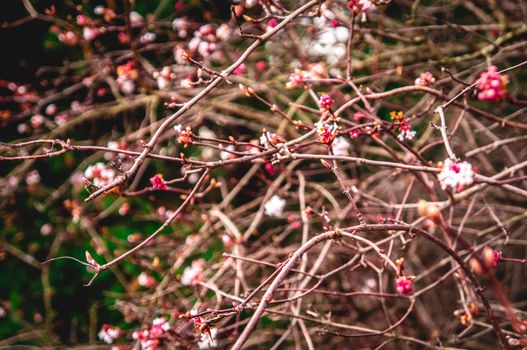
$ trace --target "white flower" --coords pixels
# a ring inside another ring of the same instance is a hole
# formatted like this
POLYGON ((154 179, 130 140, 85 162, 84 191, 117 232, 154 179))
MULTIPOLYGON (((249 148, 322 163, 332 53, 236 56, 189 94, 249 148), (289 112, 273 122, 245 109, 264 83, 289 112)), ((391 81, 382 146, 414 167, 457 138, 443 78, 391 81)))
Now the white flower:
POLYGON ((199 260, 194 260, 191 265, 185 269, 181 278, 181 283, 184 285, 191 285, 196 283, 197 281, 201 280, 203 269, 205 262, 203 259, 197 259, 199 260))
POLYGON ((117 82, 121 90, 125 95, 132 95, 135 89, 135 84, 133 80, 128 78, 120 79, 118 79, 122 77, 117 78, 117 82))
POLYGON ((139 39, 141 43, 145 44, 149 43, 154 42, 156 38, 156 34, 152 32, 146 32, 146 33, 142 35, 139 39))
POLYGON ((223 148, 225 151, 222 150, 220 153, 220 158, 223 160, 227 160, 236 158, 236 155, 230 152, 231 151, 235 151, 235 147, 232 145, 228 145, 228 146, 223 148))
POLYGON ((27 174, 25 179, 27 184, 29 185, 33 185, 39 183, 41 179, 39 172, 37 170, 33 170, 27 174))
POLYGON ((150 287, 154 285, 155 283, 154 277, 150 276, 144 272, 140 272, 142 273, 137 277, 137 281, 140 286, 145 287, 150 287))
POLYGON ((348 156, 349 152, 350 144, 345 137, 338 137, 333 141, 332 146, 333 154, 337 156, 348 156))
POLYGON ((182 125, 180 124, 178 124, 174 126, 174 129, 177 135, 179 135, 183 129, 182 125))
POLYGON ((109 183, 114 180, 116 174, 113 169, 108 167, 104 164, 99 162, 94 165, 89 166, 86 170, 84 174, 85 178, 91 180, 96 187, 101 187, 109 183))
POLYGON ((410 140, 414 139, 416 134, 416 131, 410 130, 402 130, 397 137, 398 137, 399 140, 402 141, 405 139, 410 140))
POLYGON ((97 15, 103 15, 105 11, 105 7, 100 5, 99 5, 94 8, 94 13, 97 15))
POLYGON ((47 223, 43 225, 42 224, 40 231, 43 236, 46 236, 52 233, 53 229, 52 225, 48 223, 47 223))
POLYGON ((453 191, 455 191, 464 187, 472 184, 474 180, 474 174, 473 169, 471 164, 467 162, 454 162, 447 158, 444 162, 443 167, 441 171, 438 176, 439 181, 442 189, 446 189, 447 187, 451 187, 453 191))
POLYGON ((45 120, 45 119, 42 115, 38 114, 33 116, 32 117, 30 121, 32 127, 36 129, 41 127, 43 124, 45 120))
POLYGON ((282 215, 286 202, 285 200, 280 197, 276 195, 272 197, 266 202, 264 207, 266 215, 274 217, 279 217, 282 215))
POLYGON ((83 38, 87 41, 91 41, 95 39, 99 34, 99 32, 97 28, 84 27, 83 32, 83 38))
POLYGON ((218 343, 216 339, 217 335, 218 332, 216 328, 211 328, 210 331, 210 335, 208 334, 202 333, 201 335, 201 339, 198 343, 197 346, 198 344, 199 349, 206 349, 213 348, 218 346, 218 343))
POLYGON ((120 329, 117 327, 113 327, 109 325, 103 325, 103 326, 98 334, 99 339, 103 341, 108 344, 112 344, 116 339, 120 337, 121 333, 120 329))
POLYGON ((131 11, 129 16, 130 22, 132 26, 140 26, 143 21, 143 17, 138 13, 135 11, 131 11))

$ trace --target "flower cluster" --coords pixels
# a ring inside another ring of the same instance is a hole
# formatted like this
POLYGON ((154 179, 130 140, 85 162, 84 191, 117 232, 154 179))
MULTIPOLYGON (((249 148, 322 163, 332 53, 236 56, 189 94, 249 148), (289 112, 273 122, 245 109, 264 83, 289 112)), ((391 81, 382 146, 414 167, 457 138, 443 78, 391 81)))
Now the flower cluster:
POLYGON ((316 123, 315 124, 315 128, 317 132, 318 136, 318 141, 321 143, 328 144, 332 144, 333 141, 338 133, 338 125, 335 123, 330 124, 328 123, 323 123, 320 121, 316 123))
POLYGON ((155 286, 155 281, 154 277, 151 276, 144 272, 141 272, 137 278, 137 283, 142 287, 151 287, 155 286))
POLYGON ((306 72, 300 69, 296 68, 295 69, 289 76, 289 80, 286 84, 286 89, 293 89, 297 87, 303 87, 304 85, 304 80, 306 77, 306 72))
POLYGON ((427 71, 428 72, 421 73, 419 77, 415 79, 415 85, 422 86, 429 86, 435 82, 435 79, 431 72, 427 71))
POLYGON ((483 259, 485 263, 485 264, 489 269, 492 268, 497 267, 500 262, 502 259, 502 252, 500 251, 495 250, 488 246, 483 249, 483 259))
POLYGON ((137 71, 134 67, 133 61, 130 61, 122 65, 119 65, 116 70, 117 77, 116 81, 119 86, 121 90, 125 95, 129 95, 133 93, 135 89, 135 80, 137 79, 138 75, 137 71))
POLYGON ((201 57, 206 58, 210 56, 216 51, 218 42, 223 40, 227 40, 231 34, 231 30, 229 26, 225 24, 222 25, 217 28, 213 25, 209 24, 204 24, 199 29, 194 32, 194 37, 190 41, 188 45, 189 50, 193 53, 198 53, 201 57))
POLYGON ((121 332, 120 328, 106 324, 104 324, 98 334, 99 339, 103 341, 108 344, 111 344, 117 339, 121 336, 121 332))
POLYGON ((286 201, 277 195, 274 195, 266 202, 264 206, 265 214, 272 217, 278 217, 282 216, 286 203, 286 201))
POLYGON ((150 183, 151 183, 153 188, 157 190, 166 190, 169 188, 168 187, 165 182, 164 178, 162 174, 159 173, 149 179, 150 183))
POLYGON ((188 125, 184 130, 181 125, 177 125, 173 127, 176 132, 177 137, 178 135, 177 142, 185 145, 184 146, 184 147, 188 147, 188 145, 192 142, 193 136, 194 136, 190 127, 188 125))
POLYGON ((465 161, 461 162, 455 162, 447 158, 443 163, 442 169, 438 176, 439 181, 442 189, 446 189, 447 187, 451 187, 453 191, 460 190, 466 186, 468 186, 472 184, 474 180, 474 173, 473 168, 471 164, 465 161))
POLYGON ((172 67, 168 66, 164 66, 160 71, 154 71, 152 75, 155 80, 156 78, 157 85, 160 90, 161 90, 165 89, 169 87, 172 81, 176 79, 176 75, 173 71, 172 67))
POLYGON ((325 110, 329 110, 332 106, 334 104, 335 100, 331 98, 328 94, 322 93, 319 101, 319 105, 320 109, 325 110))
POLYGON ((411 130, 410 118, 405 118, 402 111, 397 112, 393 111, 390 114, 390 119, 395 120, 395 131, 399 131, 398 138, 402 142, 404 139, 411 140, 415 137, 416 133, 415 131, 411 130))
POLYGON ((35 185, 39 183, 40 183, 41 179, 40 172, 39 174, 38 170, 32 170, 26 175, 25 180, 28 185, 35 185))
POLYGON ((197 259, 192 262, 190 266, 185 269, 181 278, 181 283, 184 285, 193 285, 202 280, 202 273, 204 269, 205 265, 205 261, 202 259, 197 259))
POLYGON ((497 66, 489 66, 486 72, 483 72, 477 82, 477 87, 480 91, 477 96, 479 100, 485 100, 498 101, 505 97, 507 93, 507 86, 508 80, 506 76, 502 76, 497 70, 497 66))
POLYGON ((396 279, 396 289, 398 293, 402 295, 406 295, 411 293, 413 289, 413 286, 411 278, 405 276, 401 276, 396 279))
POLYGON ((217 337, 218 330, 215 328, 211 328, 208 334, 204 333, 201 334, 201 338, 200 340, 197 344, 199 349, 207 349, 214 348, 218 346, 217 337))
POLYGON ((372 1, 368 0, 349 0, 348 2, 348 6, 352 11, 356 13, 361 12, 366 12, 375 9, 375 5, 372 1))
POLYGON ((100 162, 90 166, 85 170, 84 174, 84 178, 90 181, 94 186, 98 187, 102 187, 108 184, 114 180, 116 175, 115 170, 107 166, 103 163, 100 162))
POLYGON ((226 160, 233 159, 237 157, 236 154, 232 153, 233 151, 234 153, 235 149, 234 145, 229 145, 225 147, 221 144, 219 144, 220 152, 220 157, 222 160, 226 160))
POLYGON ((156 350, 160 344, 161 340, 170 336, 171 324, 163 317, 153 319, 150 329, 138 331, 133 332, 132 337, 140 342, 141 350, 156 350))
POLYGON ((312 42, 306 43, 308 48, 308 53, 313 56, 323 56, 327 62, 332 65, 336 64, 346 56, 347 51, 346 46, 349 35, 349 30, 347 26, 339 25, 336 14, 324 4, 321 7, 321 16, 314 19, 315 27, 319 30, 318 34, 312 42))

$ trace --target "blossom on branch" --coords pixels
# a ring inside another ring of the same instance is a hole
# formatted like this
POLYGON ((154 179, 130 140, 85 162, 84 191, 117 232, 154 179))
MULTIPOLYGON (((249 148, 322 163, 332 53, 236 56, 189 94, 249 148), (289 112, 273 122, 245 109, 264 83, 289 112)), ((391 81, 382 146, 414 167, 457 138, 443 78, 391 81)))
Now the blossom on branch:
POLYGON ((451 187, 453 191, 460 190, 467 186, 471 185, 474 180, 474 173, 473 168, 471 164, 465 161, 461 162, 455 162, 447 158, 443 163, 441 172, 437 175, 442 189, 446 189, 447 187, 451 187))
POLYGON ((415 85, 422 86, 429 86, 435 82, 435 78, 433 76, 431 72, 427 71, 428 72, 421 73, 419 77, 415 79, 415 85))
POLYGON ((120 328, 106 324, 104 324, 98 334, 99 339, 103 341, 108 344, 111 344, 117 339, 121 336, 121 332, 120 328))
POLYGON ((148 180, 151 182, 153 188, 157 190, 166 190, 169 188, 168 187, 165 182, 164 178, 162 174, 159 173, 157 174, 148 180))
POLYGON ((286 201, 277 195, 274 195, 266 202, 264 206, 265 214, 272 217, 281 217, 286 204, 286 201))
POLYGON ((402 276, 396 279, 396 289, 398 293, 402 295, 406 295, 411 293, 413 289, 412 280, 406 276, 402 276))
POLYGON ((92 182, 94 186, 98 187, 102 187, 108 184, 113 181, 116 175, 115 170, 107 166, 103 163, 100 162, 90 166, 85 170, 84 177, 92 182))
POLYGON ((320 109, 324 110, 328 110, 331 109, 332 105, 334 104, 335 100, 331 98, 328 94, 324 93, 322 93, 320 97, 319 104, 320 109))
POLYGON ((314 124, 318 135, 318 140, 320 143, 327 144, 331 144, 335 138, 338 133, 338 125, 335 123, 330 124, 328 123, 323 123, 320 121, 314 124))
POLYGON ((507 94, 507 86, 508 80, 506 76, 502 76, 497 70, 497 66, 489 66, 486 72, 483 72, 477 82, 477 87, 480 91, 477 96, 479 100, 483 100, 498 101, 504 98, 507 94))

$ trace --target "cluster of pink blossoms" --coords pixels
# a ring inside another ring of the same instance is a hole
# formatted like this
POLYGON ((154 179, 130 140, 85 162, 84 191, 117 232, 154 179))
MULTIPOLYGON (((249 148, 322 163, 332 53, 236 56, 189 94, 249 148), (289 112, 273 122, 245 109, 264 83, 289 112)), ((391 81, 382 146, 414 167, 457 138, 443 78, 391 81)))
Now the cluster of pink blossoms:
POLYGON ((154 71, 152 74, 153 78, 156 79, 157 84, 159 89, 162 90, 166 89, 166 88, 170 87, 172 81, 176 80, 176 75, 173 70, 172 67, 168 66, 164 66, 160 71, 154 71))
POLYGON ((88 167, 84 173, 84 177, 91 182, 94 186, 98 187, 102 187, 108 184, 113 181, 116 175, 115 170, 107 166, 103 163, 100 162, 95 164, 88 167))
POLYGON ((330 124, 328 123, 323 123, 320 121, 314 124, 318 135, 318 140, 320 143, 327 144, 332 144, 333 140, 334 140, 338 133, 338 125, 335 123, 330 124))
POLYGON ((396 279, 396 289, 399 294, 404 295, 410 294, 412 292, 413 288, 412 280, 406 276, 402 276, 396 279))
POLYGON ((137 331, 133 332, 132 337, 140 342, 141 350, 155 350, 160 346, 161 340, 170 336, 171 325, 164 317, 160 317, 154 319, 150 328, 145 330, 137 331))
POLYGON ((231 34, 231 28, 227 24, 223 24, 218 27, 210 24, 206 24, 201 26, 198 30, 194 32, 194 37, 189 41, 188 46, 189 50, 193 53, 197 53, 204 58, 211 56, 216 50, 218 46, 217 44, 218 42, 227 40, 231 34))
POLYGON ((416 79, 415 80, 415 85, 422 86, 429 86, 435 82, 435 79, 431 72, 427 71, 428 72, 421 73, 419 77, 416 79))
POLYGON ((506 96, 507 92, 507 85, 508 81, 506 77, 501 75, 497 70, 497 66, 489 66, 486 72, 483 72, 477 82, 477 87, 480 91, 477 96, 479 100, 483 100, 498 101, 502 99, 506 96))
POLYGON ((157 174, 151 178, 149 180, 152 185, 153 188, 157 190, 167 190, 168 188, 168 186, 166 184, 162 174, 159 173, 157 174))
POLYGON ((289 76, 289 80, 286 84, 286 89, 292 89, 298 87, 302 87, 306 84, 306 80, 317 79, 323 79, 327 77, 327 71, 326 67, 324 63, 314 63, 308 65, 306 70, 295 68, 293 72, 289 76))
POLYGON ((201 281, 203 276, 202 272, 203 272, 206 264, 205 260, 201 259, 197 259, 192 262, 190 266, 185 269, 181 278, 181 283, 184 285, 194 285, 201 281))
POLYGON ((183 127, 179 124, 173 127, 178 137, 177 140, 178 143, 184 144, 184 147, 188 147, 188 145, 192 142, 193 136, 194 136, 190 127, 188 126, 183 129, 183 127))
POLYGON ((135 82, 138 76, 137 70, 134 68, 134 64, 131 60, 125 64, 118 66, 116 70, 117 77, 116 81, 119 86, 121 90, 125 95, 129 95, 133 93, 136 87, 135 82))
POLYGON ((120 328, 106 324, 104 324, 98 334, 99 339, 103 341, 108 344, 111 344, 121 336, 121 332, 120 328))
POLYGON ((467 186, 471 185, 474 180, 474 173, 473 168, 471 164, 465 161, 461 162, 455 162, 447 158, 443 163, 442 169, 438 176, 439 181, 442 189, 446 189, 447 187, 451 187, 453 191, 460 190, 467 186))
POLYGON ((328 94, 324 93, 322 93, 319 101, 319 105, 320 109, 325 110, 329 110, 335 102, 335 100, 331 98, 328 94))

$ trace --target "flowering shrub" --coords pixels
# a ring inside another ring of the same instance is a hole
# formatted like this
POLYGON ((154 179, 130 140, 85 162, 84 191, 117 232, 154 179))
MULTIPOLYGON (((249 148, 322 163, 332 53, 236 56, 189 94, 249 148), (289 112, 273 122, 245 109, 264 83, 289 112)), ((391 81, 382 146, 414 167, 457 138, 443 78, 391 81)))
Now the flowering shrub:
POLYGON ((0 348, 15 346, 78 347, 111 344, 112 350, 198 349, 223 348, 301 349, 350 348, 379 349, 443 348, 506 349, 527 347, 527 324, 524 311, 526 162, 525 78, 526 74, 524 5, 520 2, 345 0, 280 1, 276 0, 214 1, 100 1, 73 2, 19 1, 0 30, 19 41, 15 49, 5 46, 3 56, 21 63, 17 69, 2 65, 0 80, 0 205, 2 237, 0 244, 0 348), (30 32, 31 41, 16 38, 18 28, 30 32), (28 57, 26 48, 45 51, 28 57), (16 6, 28 12, 22 18, 16 6))

